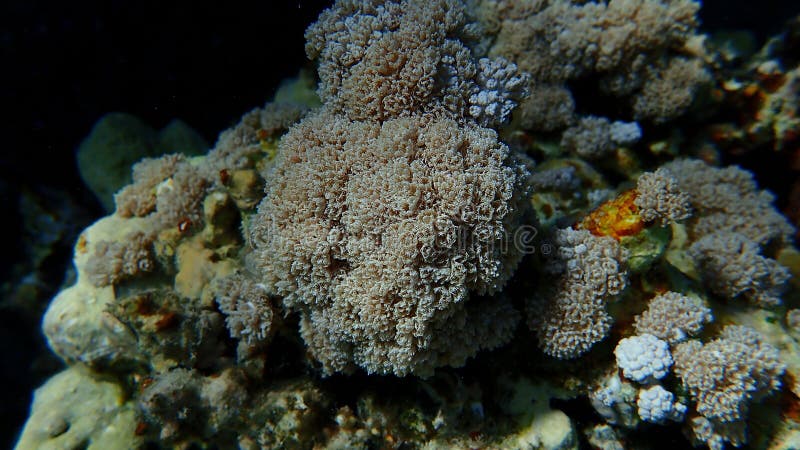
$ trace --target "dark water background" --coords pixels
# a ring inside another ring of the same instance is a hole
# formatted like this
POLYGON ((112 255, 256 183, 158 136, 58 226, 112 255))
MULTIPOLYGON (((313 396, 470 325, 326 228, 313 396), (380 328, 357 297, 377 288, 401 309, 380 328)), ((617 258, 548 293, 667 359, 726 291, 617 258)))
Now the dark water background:
MULTIPOLYGON (((9 279, 11 265, 25 257, 17 198, 23 188, 39 192, 51 189, 67 195, 76 210, 74 227, 81 228, 102 214, 102 209, 80 180, 74 160, 74 150, 98 118, 110 111, 122 111, 134 114, 156 129, 179 117, 213 143, 218 132, 235 123, 243 112, 265 103, 281 79, 295 75, 305 61, 303 30, 329 2, 319 0, 242 2, 229 1, 206 7, 198 2, 136 1, 109 0, 89 2, 37 1, 0 1, 0 98, 3 139, 0 143, 0 197, 4 206, 0 282, 9 279)), ((13 445, 15 434, 26 416, 32 390, 59 366, 55 358, 41 358, 46 353, 37 318, 0 307, 0 449, 13 445)), ((701 14, 704 30, 750 29, 762 44, 766 37, 779 31, 786 21, 800 12, 798 0, 714 0, 705 2, 701 14)), ((43 276, 47 284, 41 289, 56 292, 70 259, 71 242, 55 254, 43 276)), ((768 167, 753 167, 761 184, 769 187, 768 167)))

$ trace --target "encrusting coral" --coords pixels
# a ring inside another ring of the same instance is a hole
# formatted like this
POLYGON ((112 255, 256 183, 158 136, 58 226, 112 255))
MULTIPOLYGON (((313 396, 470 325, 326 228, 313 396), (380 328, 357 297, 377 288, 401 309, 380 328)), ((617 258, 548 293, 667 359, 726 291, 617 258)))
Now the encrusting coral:
POLYGON ((273 322, 275 321, 273 307, 264 287, 259 285, 249 278, 241 273, 235 273, 224 278, 218 279, 216 301, 225 317, 227 327, 234 338, 241 339, 249 345, 253 346, 266 343, 274 332, 273 322))

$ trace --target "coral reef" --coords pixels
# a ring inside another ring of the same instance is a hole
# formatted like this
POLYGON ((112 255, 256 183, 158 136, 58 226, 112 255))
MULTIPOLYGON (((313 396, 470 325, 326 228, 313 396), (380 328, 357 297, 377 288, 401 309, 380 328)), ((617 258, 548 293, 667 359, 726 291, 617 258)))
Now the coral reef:
POLYGON ((688 252, 704 275, 703 279, 715 293, 730 299, 742 297, 755 304, 767 307, 779 304, 781 295, 789 278, 788 270, 763 252, 775 245, 784 246, 790 241, 795 228, 772 206, 773 196, 768 191, 758 190, 751 174, 737 167, 713 168, 698 160, 677 160, 664 165, 677 179, 679 189, 688 194, 694 214, 689 224, 689 232, 692 239, 688 252))
POLYGON ((116 284, 126 278, 130 278, 139 274, 153 271, 155 264, 153 252, 153 238, 139 231, 135 231, 123 237, 123 241, 119 242, 101 241, 97 242, 94 248, 94 253, 86 265, 86 270, 94 286, 107 286, 116 284))
POLYGON ((481 348, 494 348, 509 340, 518 316, 502 298, 492 302, 467 301, 470 295, 494 294, 505 284, 522 255, 506 242, 520 222, 528 183, 526 166, 485 126, 503 123, 523 92, 524 76, 516 75, 516 66, 501 59, 475 61, 469 49, 449 35, 467 34, 464 6, 457 2, 339 2, 325 12, 306 32, 308 57, 319 59, 321 110, 291 129, 281 141, 274 167, 266 175, 265 195, 249 231, 260 275, 269 292, 282 297, 285 307, 301 313, 301 333, 326 373, 351 372, 357 365, 372 373, 430 375, 438 365, 461 365, 481 348), (459 337, 471 344, 453 351, 448 342, 459 337), (344 15, 350 26, 341 28, 344 15))
POLYGON ((588 116, 580 119, 577 124, 565 130, 562 135, 561 146, 565 149, 584 159, 598 159, 604 157, 617 145, 627 145, 635 143, 641 136, 641 131, 635 122, 629 123, 618 121, 612 123, 607 119, 603 117, 588 116))
POLYGON ((218 281, 216 301, 221 311, 226 317, 226 324, 232 337, 242 340, 252 346, 266 343, 274 332, 273 324, 276 320, 271 302, 266 293, 266 289, 240 273, 235 273, 218 281))
MULTIPOLYGON (((144 154, 113 198, 117 209, 85 229, 74 246, 74 277, 51 301, 41 326, 51 350, 69 366, 39 390, 17 448, 434 448, 657 449, 662 439, 674 446, 794 448, 800 425, 800 255, 792 241, 797 230, 775 206, 789 201, 768 191, 762 173, 734 165, 712 133, 732 87, 714 84, 729 77, 725 51, 698 34, 698 2, 691 0, 337 0, 306 31, 306 55, 317 65, 318 81, 307 71, 282 86, 273 100, 244 114, 205 155, 144 154), (707 111, 692 110, 694 102, 710 102, 707 111)), ((786 80, 762 66, 774 78, 775 97, 791 97, 786 80)), ((761 105, 778 113, 763 119, 770 126, 789 113, 775 105, 761 105)), ((792 142, 783 130, 769 139, 792 142)))
POLYGON ((683 159, 669 162, 664 166, 677 180, 679 189, 688 195, 695 214, 690 227, 691 233, 699 237, 722 231, 738 233, 762 246, 772 241, 783 242, 790 242, 794 230, 790 223, 773 206, 774 196, 767 191, 759 190, 751 173, 734 166, 723 168, 712 167, 699 160, 683 159))
POLYGON ((781 304, 780 297, 790 276, 788 270, 776 261, 761 255, 758 245, 740 233, 718 232, 704 236, 692 244, 688 254, 693 257, 706 276, 704 277, 713 291, 718 294, 732 299, 743 297, 755 304, 767 307, 781 304))

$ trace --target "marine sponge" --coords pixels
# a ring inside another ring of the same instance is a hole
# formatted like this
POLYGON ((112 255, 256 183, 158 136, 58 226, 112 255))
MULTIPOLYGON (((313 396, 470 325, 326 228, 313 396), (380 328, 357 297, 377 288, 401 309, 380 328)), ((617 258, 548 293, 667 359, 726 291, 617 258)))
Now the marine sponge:
POLYGON ((683 220, 691 216, 691 208, 689 202, 689 196, 678 189, 678 182, 667 169, 660 168, 653 172, 644 173, 638 179, 636 188, 637 194, 634 204, 638 207, 641 218, 646 222, 656 222, 661 225, 683 220))
POLYGON ((648 304, 648 309, 634 319, 634 328, 638 334, 650 334, 673 345, 699 333, 705 323, 713 320, 711 311, 698 297, 690 297, 674 292, 665 292, 654 297, 648 304))
POLYGON ((756 305, 764 307, 776 306, 781 303, 781 295, 784 291, 790 278, 790 271, 775 260, 762 256, 758 245, 740 233, 722 231, 704 236, 692 244, 689 250, 689 254, 702 270, 704 280, 714 292, 729 299, 744 298, 756 305))
POLYGON ((613 238, 593 236, 589 231, 566 228, 556 232, 555 238, 556 254, 554 259, 550 260, 545 268, 550 274, 558 274, 557 280, 529 299, 527 306, 528 325, 536 331, 540 346, 546 354, 562 359, 579 357, 607 335, 611 325, 611 318, 606 311, 605 304, 616 297, 626 287, 627 273, 625 266, 625 252, 613 238))
POLYGON ((645 383, 662 378, 668 373, 673 361, 667 343, 650 334, 644 334, 621 339, 614 351, 617 363, 626 378, 641 383, 645 383))
MULTIPOLYGON (((282 140, 273 171, 269 174, 265 197, 251 226, 250 235, 263 282, 270 293, 282 296, 285 307, 300 312, 303 335, 326 373, 352 370, 354 363, 371 373, 428 374, 439 365, 459 365, 481 348, 499 345, 499 339, 480 340, 493 327, 505 328, 501 321, 513 320, 516 314, 500 313, 479 318, 463 311, 471 303, 470 293, 481 295, 498 292, 515 269, 522 249, 502 245, 520 221, 529 172, 497 139, 496 132, 471 125, 461 126, 451 119, 398 118, 383 122, 354 122, 324 110, 293 127, 282 140), (473 334, 477 340, 460 341, 455 359, 451 343, 437 344, 437 333, 473 334)), ((511 333, 501 333, 506 340, 511 333)))

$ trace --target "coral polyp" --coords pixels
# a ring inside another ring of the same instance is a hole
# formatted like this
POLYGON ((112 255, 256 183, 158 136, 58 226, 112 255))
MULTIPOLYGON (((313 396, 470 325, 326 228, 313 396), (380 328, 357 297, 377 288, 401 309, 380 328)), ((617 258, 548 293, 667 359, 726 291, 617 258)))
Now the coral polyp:
MULTIPOLYGON (((800 290, 795 225, 777 207, 772 181, 731 162, 726 147, 737 139, 781 153, 796 140, 797 71, 766 63, 734 70, 724 51, 698 29, 700 2, 692 0, 337 0, 307 28, 305 52, 318 71, 289 80, 267 104, 246 113, 203 155, 150 155, 131 165, 130 182, 116 191, 113 211, 84 230, 74 249, 75 281, 53 297, 42 324, 50 349, 69 366, 39 389, 17 448, 426 448, 663 448, 656 435, 679 447, 799 448, 798 415, 775 413, 781 404, 800 395, 800 290), (738 105, 742 124, 723 123, 729 105, 738 105), (727 78, 731 71, 756 77, 740 87, 727 78)), ((772 46, 751 58, 765 58, 772 46)))

